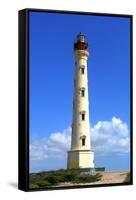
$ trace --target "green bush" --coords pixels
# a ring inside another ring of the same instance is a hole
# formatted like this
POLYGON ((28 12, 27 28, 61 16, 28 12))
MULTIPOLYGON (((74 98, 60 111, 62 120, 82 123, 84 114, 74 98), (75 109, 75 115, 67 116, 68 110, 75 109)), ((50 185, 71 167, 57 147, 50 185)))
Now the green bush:
POLYGON ((65 182, 74 181, 76 178, 77 180, 77 178, 79 175, 80 174, 78 170, 70 170, 68 171, 64 174, 64 176, 65 182))
POLYGON ((30 183, 30 189, 35 189, 40 187, 36 184, 30 183))
POLYGON ((30 176, 30 187, 32 188, 43 187, 50 187, 54 185, 56 185, 60 183, 66 182, 79 183, 84 183, 93 182, 97 181, 101 179, 101 175, 100 173, 94 174, 89 174, 81 173, 81 171, 79 170, 67 170, 61 169, 59 170, 53 171, 43 172, 32 174, 32 176, 30 176))
POLYGON ((45 180, 44 181, 42 180, 41 180, 36 183, 39 187, 43 188, 41 187, 46 187, 51 186, 51 183, 45 180))
POLYGON ((87 174, 83 174, 78 177, 73 181, 76 183, 86 183, 98 181, 101 179, 102 175, 97 173, 98 174, 93 175, 87 174))
POLYGON ((58 183, 59 182, 59 178, 57 176, 51 175, 49 176, 46 177, 48 178, 44 179, 49 182, 50 184, 54 184, 53 185, 58 183))

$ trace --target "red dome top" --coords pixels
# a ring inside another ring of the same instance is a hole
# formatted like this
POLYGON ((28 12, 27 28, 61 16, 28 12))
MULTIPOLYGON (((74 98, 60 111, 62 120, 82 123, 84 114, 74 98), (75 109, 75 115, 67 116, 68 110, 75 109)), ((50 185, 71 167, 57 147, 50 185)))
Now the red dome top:
POLYGON ((88 43, 87 43, 84 35, 80 32, 77 36, 76 42, 74 44, 74 50, 88 50, 88 43))

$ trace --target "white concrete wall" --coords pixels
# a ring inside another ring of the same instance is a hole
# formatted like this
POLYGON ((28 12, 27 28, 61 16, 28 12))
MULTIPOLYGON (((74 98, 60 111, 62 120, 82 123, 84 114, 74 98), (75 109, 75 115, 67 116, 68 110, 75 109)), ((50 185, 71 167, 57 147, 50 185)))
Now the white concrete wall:
POLYGON ((68 153, 68 169, 77 168, 94 168, 94 155, 93 151, 91 151, 90 139, 90 135, 89 110, 88 87, 87 68, 87 60, 89 56, 89 55, 88 51, 82 50, 77 50, 73 53, 75 53, 75 61, 76 59, 75 66, 75 73, 74 96, 73 103, 74 101, 73 112, 72 133, 71 145, 71 149, 68 153), (80 112, 83 112, 81 111, 85 112, 85 120, 83 121, 81 120, 81 116, 80 112), (83 97, 82 98, 80 89, 82 88, 86 89, 85 90, 85 96, 83 97), (82 142, 82 137, 85 137, 85 144, 83 147, 82 142), (81 74, 81 67, 83 67, 84 65, 84 74, 81 74))
POLYGON ((79 168, 94 168, 94 152, 88 151, 80 151, 79 154, 79 168))
POLYGON ((89 120, 89 110, 88 91, 88 87, 87 68, 87 61, 89 54, 87 51, 81 50, 76 50, 75 53, 75 58, 76 62, 75 67, 75 78, 74 97, 74 103, 73 114, 72 133, 72 137, 71 150, 90 149, 91 149, 90 145, 90 141, 89 120), (80 112, 83 112, 81 111, 85 111, 85 121, 82 121, 80 112), (83 98, 81 95, 80 88, 85 88, 85 95, 83 98), (84 134, 85 138, 85 146, 82 146, 82 142, 81 138, 84 134), (84 74, 81 74, 81 67, 83 66, 85 67, 85 71, 84 74))
POLYGON ((76 150, 78 151, 74 150, 76 151, 69 151, 68 154, 68 166, 67 164, 68 169, 77 168, 94 168, 94 152, 89 150, 88 151, 86 150, 76 150))

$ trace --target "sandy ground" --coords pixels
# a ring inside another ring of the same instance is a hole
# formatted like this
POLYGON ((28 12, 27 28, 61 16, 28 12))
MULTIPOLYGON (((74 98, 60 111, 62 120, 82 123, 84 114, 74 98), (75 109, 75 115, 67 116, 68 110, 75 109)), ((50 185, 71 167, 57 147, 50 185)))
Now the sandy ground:
POLYGON ((100 172, 102 175, 102 177, 100 181, 98 181, 90 183, 74 184, 70 182, 62 183, 61 183, 57 186, 61 187, 66 186, 83 185, 91 185, 100 184, 104 184, 119 183, 123 183, 125 180, 127 176, 127 173, 129 173, 125 171, 123 172, 100 172))

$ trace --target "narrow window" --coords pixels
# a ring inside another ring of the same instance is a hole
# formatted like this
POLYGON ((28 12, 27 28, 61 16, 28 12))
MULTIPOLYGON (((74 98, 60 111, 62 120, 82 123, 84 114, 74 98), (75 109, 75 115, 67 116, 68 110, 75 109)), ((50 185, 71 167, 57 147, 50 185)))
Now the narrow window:
POLYGON ((85 95, 85 90, 83 88, 81 91, 81 96, 84 97, 85 95))
POLYGON ((82 138, 82 146, 85 146, 85 138, 82 138))
POLYGON ((82 118, 82 121, 86 120, 85 119, 85 113, 83 113, 81 114, 82 118))
POLYGON ((81 70, 81 74, 84 74, 85 70, 82 66, 81 70))

